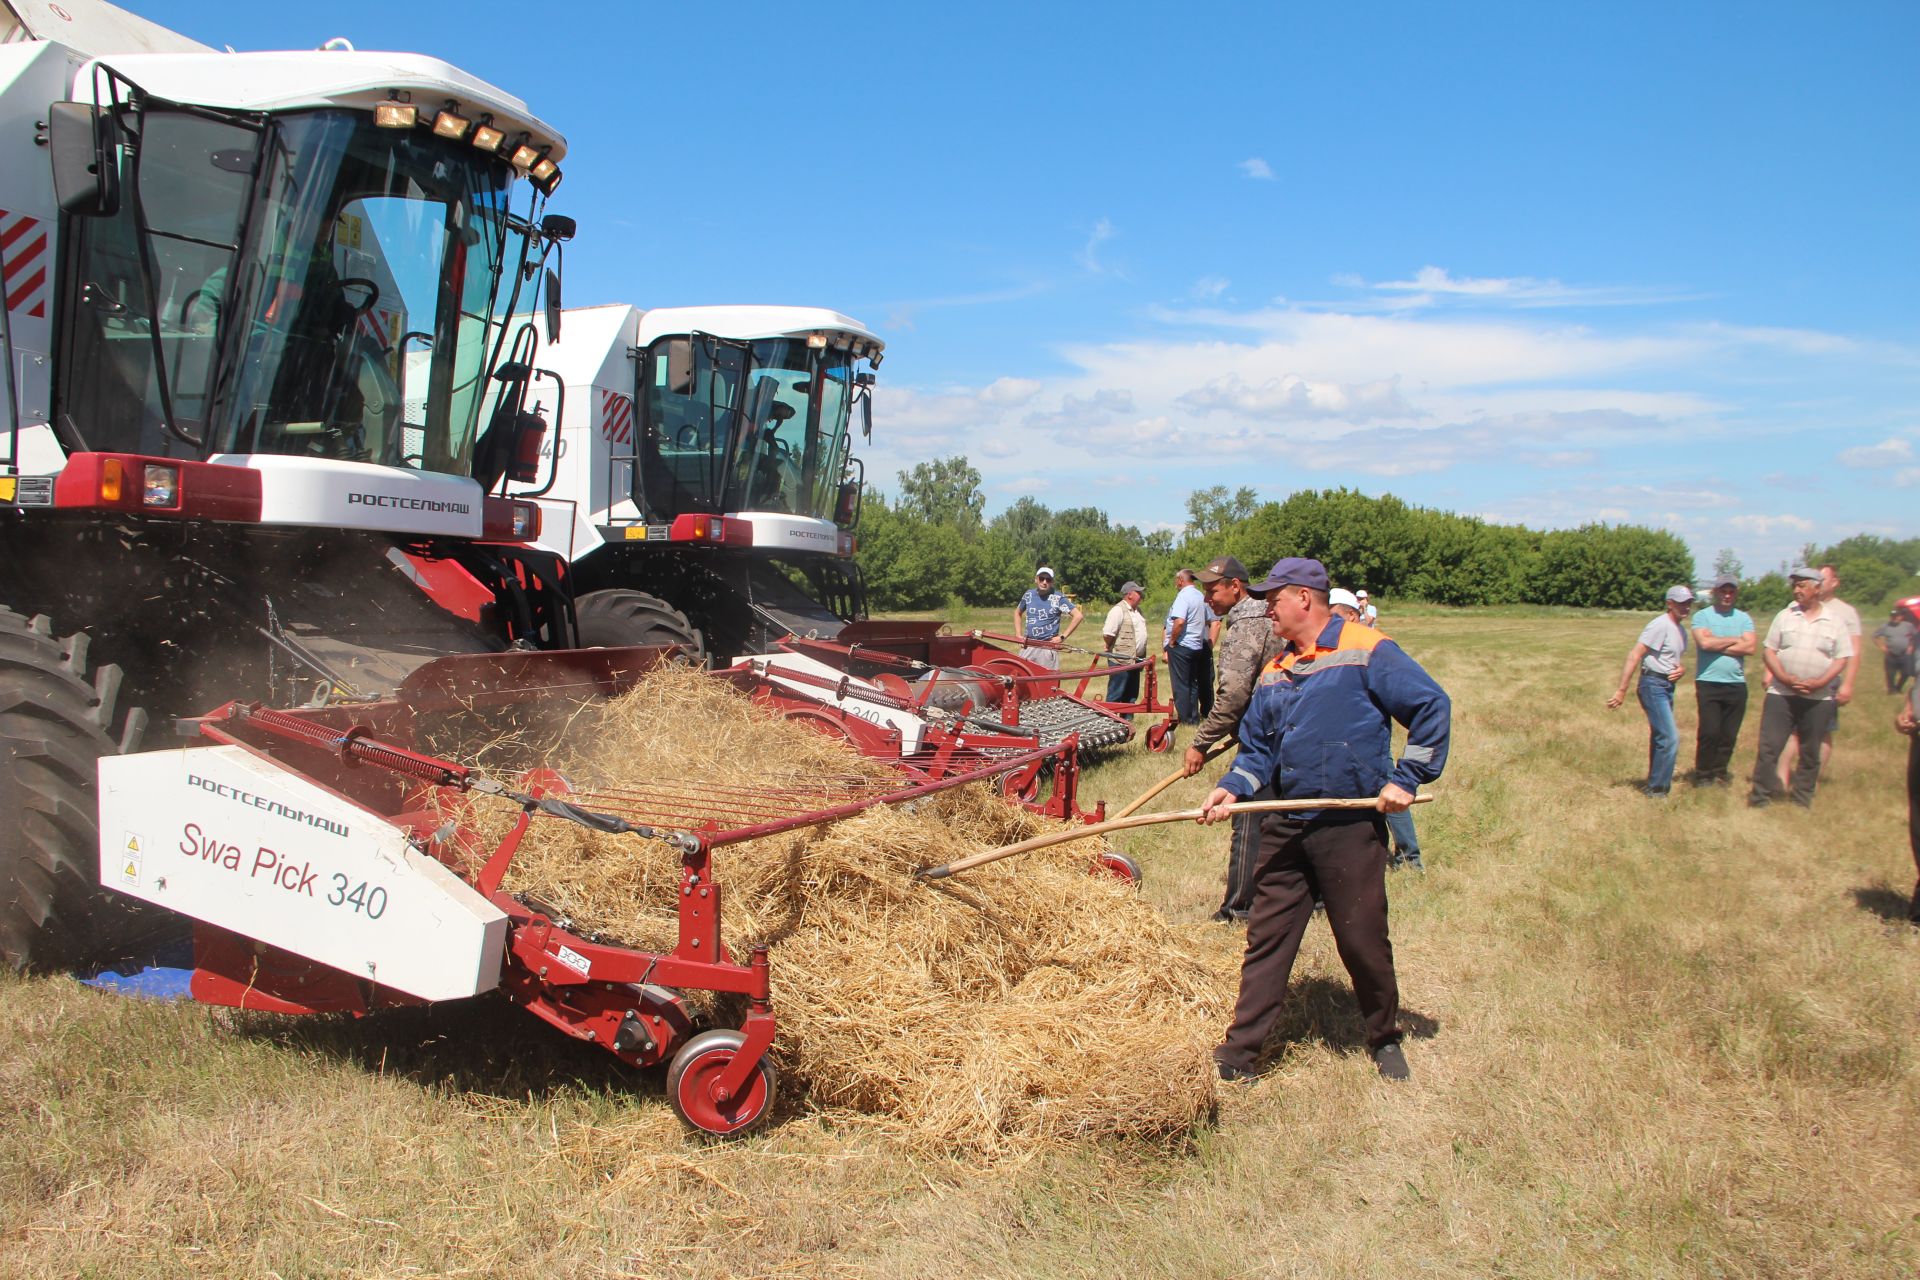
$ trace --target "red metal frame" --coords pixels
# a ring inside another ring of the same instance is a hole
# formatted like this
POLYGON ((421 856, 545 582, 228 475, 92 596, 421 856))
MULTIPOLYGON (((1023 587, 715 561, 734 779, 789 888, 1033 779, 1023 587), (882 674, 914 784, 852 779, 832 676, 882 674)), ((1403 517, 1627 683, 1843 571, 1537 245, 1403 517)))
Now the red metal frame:
MULTIPOLYGON (((777 1032, 766 949, 757 947, 741 964, 722 942, 722 885, 715 879, 713 850, 992 778, 1037 778, 1050 766, 1054 785, 1050 799, 1031 806, 1064 818, 1081 816, 1072 803, 1078 772, 1076 742, 991 753, 949 734, 933 751, 898 760, 901 776, 827 778, 810 787, 736 794, 658 783, 598 791, 573 791, 552 771, 536 770, 508 789, 460 764, 406 747, 417 713, 471 705, 481 692, 492 702, 536 699, 554 690, 616 694, 673 651, 665 649, 612 649, 577 653, 482 655, 442 659, 421 668, 394 699, 368 704, 277 712, 233 702, 196 721, 201 735, 272 761, 401 827, 417 848, 461 874, 509 920, 499 986, 508 997, 569 1037, 599 1045, 636 1067, 664 1061, 694 1034, 679 988, 743 995, 748 1000, 740 1047, 713 1084, 711 1096, 722 1104, 742 1094, 777 1032), (543 800, 620 818, 641 834, 668 839, 682 850, 677 941, 672 950, 657 954, 576 932, 501 887, 530 824, 565 819, 541 808, 543 800), (474 792, 504 794, 523 806, 514 828, 491 847, 460 817, 474 792)), ((420 1000, 220 928, 197 925, 193 995, 204 1002, 286 1014, 340 1012, 358 1015, 420 1000)), ((834 719, 829 709, 746 672, 719 672, 772 709, 834 719)), ((841 716, 834 725, 851 736, 879 729, 857 717, 841 716)))

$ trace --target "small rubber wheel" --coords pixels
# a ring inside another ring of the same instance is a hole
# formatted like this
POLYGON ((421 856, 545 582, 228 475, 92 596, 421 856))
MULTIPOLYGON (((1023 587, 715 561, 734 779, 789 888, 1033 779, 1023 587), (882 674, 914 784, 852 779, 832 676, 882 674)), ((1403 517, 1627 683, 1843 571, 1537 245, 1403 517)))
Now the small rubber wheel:
POLYGON ((1147 735, 1147 745, 1150 752, 1158 754, 1171 750, 1173 743, 1173 735, 1171 727, 1161 724, 1150 728, 1147 735))
POLYGON ((739 1030, 716 1029, 701 1033, 688 1040, 675 1055, 666 1078, 666 1094, 675 1114, 690 1128, 718 1136, 741 1134, 761 1122, 769 1115, 778 1084, 775 1069, 763 1055, 738 1095, 723 1104, 713 1096, 718 1080, 744 1045, 745 1037, 739 1030))
POLYGON ((1142 880, 1143 871, 1139 863, 1128 855, 1118 851, 1110 850, 1099 854, 1088 870, 1091 874, 1109 876, 1137 886, 1142 880))

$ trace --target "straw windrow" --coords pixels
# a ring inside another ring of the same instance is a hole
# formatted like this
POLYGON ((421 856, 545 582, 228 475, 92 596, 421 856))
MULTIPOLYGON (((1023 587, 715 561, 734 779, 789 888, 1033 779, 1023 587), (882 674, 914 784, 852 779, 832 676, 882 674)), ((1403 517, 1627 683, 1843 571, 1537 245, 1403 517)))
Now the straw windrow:
MULTIPOLYGON (((725 894, 723 936, 735 955, 762 941, 771 947, 778 1037, 773 1051, 787 1091, 823 1108, 860 1113, 921 1144, 994 1152, 1019 1150, 1035 1139, 1091 1134, 1166 1139, 1185 1133, 1214 1102, 1209 1054, 1230 990, 1230 975, 1202 958, 1129 886, 1087 872, 1100 838, 1075 841, 933 886, 914 882, 912 870, 1058 828, 976 784, 814 828, 719 849, 714 873, 725 894)), ((728 684, 700 672, 664 668, 622 698, 579 715, 554 760, 582 791, 625 786, 684 787, 711 800, 735 797, 743 804, 778 788, 829 790, 834 780, 888 778, 887 769, 808 727, 774 718, 728 684)), ((676 938, 677 855, 658 842, 600 835, 566 822, 536 822, 516 857, 505 886, 628 945, 664 951, 676 938)), ((473 815, 488 836, 501 835, 516 811, 498 804, 473 815)))

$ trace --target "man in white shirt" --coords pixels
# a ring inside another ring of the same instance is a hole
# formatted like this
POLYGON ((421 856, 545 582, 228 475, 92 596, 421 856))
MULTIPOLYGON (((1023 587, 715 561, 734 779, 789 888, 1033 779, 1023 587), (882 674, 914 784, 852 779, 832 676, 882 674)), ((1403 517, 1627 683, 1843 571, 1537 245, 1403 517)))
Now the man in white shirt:
POLYGON ((1774 616, 1761 650, 1770 678, 1761 723, 1758 752, 1748 804, 1760 808, 1785 792, 1801 807, 1810 807, 1821 769, 1822 747, 1829 732, 1846 675, 1855 663, 1854 642, 1840 617, 1829 611, 1820 597, 1822 574, 1803 565, 1790 571, 1794 602, 1774 616), (1798 740, 1799 752, 1790 783, 1782 784, 1778 762, 1790 738, 1798 740))
MULTIPOLYGON (((1835 740, 1839 726, 1839 708, 1852 702, 1855 681, 1862 654, 1862 630, 1857 609, 1836 596, 1840 578, 1833 564, 1818 565, 1820 611, 1831 617, 1847 630, 1851 640, 1851 657, 1841 682, 1833 695, 1834 705, 1822 747, 1821 772, 1830 767, 1835 740)), ((1782 790, 1790 789, 1792 773, 1797 766, 1799 745, 1795 739, 1788 742, 1780 761, 1780 781, 1782 790)))
MULTIPOLYGON (((1111 665, 1125 665, 1142 661, 1146 655, 1149 631, 1148 624, 1139 607, 1144 589, 1135 581, 1126 581, 1120 589, 1121 598, 1108 613, 1102 627, 1103 644, 1111 665)), ((1132 703, 1138 700, 1142 671, 1136 670, 1109 675, 1105 701, 1117 703, 1132 703)))
POLYGON ((1643 791, 1650 797, 1668 796, 1678 752, 1678 731, 1673 709, 1675 683, 1681 678, 1688 639, 1687 621, 1692 611, 1694 592, 1682 583, 1668 588, 1664 612, 1649 621, 1626 659, 1616 693, 1605 704, 1612 710, 1622 705, 1629 685, 1638 676, 1637 695, 1650 725, 1649 769, 1643 791))

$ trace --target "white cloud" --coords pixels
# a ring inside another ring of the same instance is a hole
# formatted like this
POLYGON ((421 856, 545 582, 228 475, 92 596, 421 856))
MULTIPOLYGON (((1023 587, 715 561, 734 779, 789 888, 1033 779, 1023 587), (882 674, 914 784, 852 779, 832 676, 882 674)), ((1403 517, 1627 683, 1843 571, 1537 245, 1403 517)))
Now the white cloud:
POLYGON ((1272 181, 1276 179, 1275 172, 1267 161, 1261 158, 1255 157, 1239 162, 1238 167, 1248 179, 1272 181))
POLYGON ((1236 373, 1228 373, 1210 380, 1203 386, 1177 397, 1177 402, 1204 414, 1226 412, 1249 418, 1277 421, 1319 418, 1358 419, 1404 418, 1420 416, 1402 397, 1397 377, 1361 384, 1351 384, 1329 381, 1311 381, 1291 373, 1252 386, 1242 382, 1236 373))
POLYGON ((1759 536, 1766 536, 1781 531, 1804 534, 1812 531, 1815 527, 1814 522, 1797 514, 1771 515, 1739 515, 1730 517, 1724 522, 1730 527, 1739 531, 1759 536))
POLYGON ((1035 397, 1044 389, 1044 384, 1036 380, 1003 376, 991 383, 980 392, 979 398, 989 404, 1008 406, 1023 404, 1035 397))
POLYGON ((1231 285, 1231 281, 1227 278, 1215 276, 1205 276, 1195 281, 1190 290, 1190 295, 1197 300, 1212 301, 1224 294, 1231 285))
POLYGON ((1044 428, 1081 425, 1090 426, 1101 425, 1133 411, 1133 398, 1129 390, 1101 389, 1086 397, 1069 394, 1064 396, 1058 411, 1030 413, 1024 420, 1028 426, 1044 428))
POLYGON ((1853 447, 1840 451, 1838 461, 1845 467, 1862 469, 1881 469, 1894 466, 1912 459, 1914 455, 1913 447, 1906 439, 1891 437, 1875 445, 1853 447))
POLYGON ((1335 276, 1334 283, 1364 288, 1375 292, 1402 295, 1405 305, 1430 306, 1443 297, 1527 307, 1571 305, 1624 305, 1679 300, 1685 296, 1670 290, 1631 286, 1570 286, 1557 279, 1522 276, 1504 277, 1455 277, 1445 268, 1430 265, 1422 267, 1411 279, 1370 283, 1350 275, 1335 276))
POLYGON ((1117 232, 1110 220, 1103 216, 1096 221, 1083 247, 1076 255, 1076 261, 1088 272, 1099 274, 1109 270, 1099 259, 1098 253, 1101 245, 1114 238, 1117 232))

